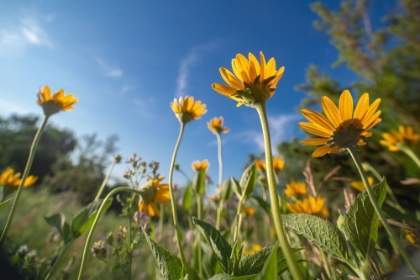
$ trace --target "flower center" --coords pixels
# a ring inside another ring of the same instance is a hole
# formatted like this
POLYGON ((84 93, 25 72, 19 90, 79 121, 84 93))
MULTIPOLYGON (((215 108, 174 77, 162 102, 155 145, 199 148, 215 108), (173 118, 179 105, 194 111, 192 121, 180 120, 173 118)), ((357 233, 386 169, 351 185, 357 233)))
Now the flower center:
POLYGON ((332 137, 333 139, 332 144, 339 147, 344 149, 356 146, 360 140, 364 138, 361 134, 363 132, 362 125, 360 120, 355 119, 353 120, 348 120, 342 123, 338 129, 334 133, 332 137))

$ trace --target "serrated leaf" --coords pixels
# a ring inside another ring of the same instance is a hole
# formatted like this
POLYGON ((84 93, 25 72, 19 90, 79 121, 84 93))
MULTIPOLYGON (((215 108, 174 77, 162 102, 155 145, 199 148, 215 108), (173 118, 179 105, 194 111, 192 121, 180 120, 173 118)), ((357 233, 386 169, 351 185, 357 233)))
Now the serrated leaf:
POLYGON ((228 280, 226 279, 233 280, 252 280, 257 279, 258 275, 254 275, 238 276, 234 276, 227 274, 217 274, 210 278, 210 280, 228 280))
POLYGON ((193 193, 190 185, 188 185, 185 189, 183 199, 183 208, 188 211, 191 208, 193 199, 193 193))
POLYGON ((205 183, 206 173, 206 169, 202 169, 198 171, 195 178, 194 179, 192 187, 195 192, 199 194, 200 194, 204 193, 205 189, 205 183))
POLYGON ((335 257, 336 258, 346 262, 348 261, 348 256, 347 245, 344 237, 337 227, 335 227, 332 223, 317 216, 306 214, 287 214, 282 216, 284 226, 289 228, 313 242, 322 250, 335 257))
POLYGON ((274 245, 271 249, 269 254, 265 261, 264 266, 262 270, 259 274, 258 280, 272 279, 276 279, 278 278, 277 257, 277 245, 274 245))
POLYGON ((197 226, 199 231, 201 232, 208 242, 212 249, 214 253, 224 272, 230 273, 229 268, 229 262, 232 250, 231 246, 228 243, 222 236, 218 230, 209 224, 203 221, 197 219, 193 216, 193 223, 197 226))
POLYGON ((236 179, 232 177, 231 180, 233 188, 233 189, 238 196, 241 197, 242 195, 242 190, 239 183, 236 179))
MULTIPOLYGON (((76 238, 90 229, 98 213, 98 211, 102 204, 103 200, 101 198, 100 200, 94 201, 89 204, 84 208, 74 215, 70 223, 70 227, 72 234, 72 238, 76 238)), ((110 198, 105 204, 102 210, 104 212, 110 207, 112 203, 112 201, 110 198)))
POLYGON ((65 221, 65 215, 62 213, 57 213, 48 217, 44 217, 47 223, 54 227, 58 230, 59 234, 62 239, 64 243, 67 243, 71 240, 69 224, 65 221))
POLYGON ((173 255, 151 239, 146 232, 142 230, 146 240, 150 248, 155 259, 162 276, 164 280, 182 279, 182 271, 183 267, 181 261, 177 257, 173 255))
POLYGON ((1 210, 7 206, 12 202, 13 198, 11 198, 7 200, 0 203, 0 210, 1 210))
POLYGON ((252 200, 258 204, 269 216, 272 216, 271 211, 271 206, 265 201, 260 197, 258 196, 252 196, 251 195, 250 200, 252 200))
POLYGON ((244 192, 246 196, 248 196, 252 193, 256 186, 257 179, 257 175, 258 175, 256 166, 255 161, 254 163, 248 166, 244 171, 239 182, 240 186, 243 194, 244 192))
MULTIPOLYGON (((361 255, 365 259, 369 259, 377 240, 378 232, 378 216, 369 198, 367 191, 364 191, 358 195, 353 204, 349 208, 348 212, 344 216, 343 225, 341 229, 346 237, 361 255)), ((376 196, 379 207, 381 207, 386 195, 386 183, 385 178, 380 182, 372 186, 372 190, 376 196)))

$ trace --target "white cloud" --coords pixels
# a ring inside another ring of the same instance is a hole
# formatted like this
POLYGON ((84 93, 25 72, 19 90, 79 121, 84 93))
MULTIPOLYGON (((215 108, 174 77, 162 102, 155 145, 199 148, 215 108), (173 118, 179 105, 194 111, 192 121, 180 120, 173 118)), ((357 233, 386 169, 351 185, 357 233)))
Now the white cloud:
POLYGON ((122 70, 119 68, 115 67, 111 67, 103 58, 96 56, 94 58, 96 62, 101 69, 101 71, 105 76, 115 78, 119 78, 123 76, 124 74, 123 70, 122 70))
POLYGON ((176 96, 179 97, 183 95, 186 95, 186 91, 188 86, 188 80, 191 68, 199 61, 202 52, 208 52, 220 48, 220 43, 216 42, 211 42, 211 43, 203 45, 196 46, 192 48, 190 52, 181 60, 177 80, 176 82, 177 84, 176 96))

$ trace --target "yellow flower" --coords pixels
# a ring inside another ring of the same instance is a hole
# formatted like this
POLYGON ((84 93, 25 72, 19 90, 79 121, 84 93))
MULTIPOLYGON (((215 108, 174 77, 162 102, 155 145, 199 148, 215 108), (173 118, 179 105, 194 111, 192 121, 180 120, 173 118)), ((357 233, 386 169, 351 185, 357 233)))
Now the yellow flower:
POLYGON ((199 118, 207 112, 205 104, 201 104, 201 101, 198 101, 194 102, 194 97, 185 96, 185 98, 181 97, 180 96, 179 100, 175 99, 174 100, 171 104, 172 109, 178 119, 181 123, 185 124, 192 120, 198 119, 199 118))
POLYGON ((391 151, 397 151, 400 149, 399 146, 407 144, 417 144, 420 139, 420 135, 415 133, 414 132, 413 128, 410 126, 405 127, 401 125, 399 127, 399 131, 396 131, 392 130, 391 133, 383 133, 382 136, 384 139, 380 141, 380 144, 387 147, 391 151))
POLYGON ((405 237, 410 244, 417 248, 419 248, 418 241, 418 239, 414 232, 406 228, 404 229, 405 235, 405 237))
POLYGON ((41 89, 39 90, 37 103, 42 106, 43 109, 46 116, 49 116, 56 113, 60 111, 66 111, 74 109, 73 105, 77 103, 79 99, 74 97, 74 94, 65 95, 64 89, 61 89, 55 93, 51 97, 51 92, 49 87, 46 85, 41 89))
POLYGON ((243 206, 242 209, 242 213, 246 215, 247 216, 254 216, 255 212, 255 209, 253 207, 247 206, 243 206))
POLYGON ((215 117, 207 123, 208 127, 209 130, 216 134, 225 133, 229 132, 229 129, 224 127, 223 126, 223 117, 218 117, 220 118, 215 117))
MULTIPOLYGON (((361 192, 365 191, 366 189, 364 184, 363 181, 351 181, 350 184, 350 186, 361 192)), ((374 181, 374 178, 370 176, 368 176, 368 181, 370 186, 372 186, 374 181)))
POLYGON ((263 171, 267 170, 266 169, 266 165, 264 160, 260 159, 256 159, 255 163, 257 168, 263 171))
POLYGON ((170 200, 169 188, 168 184, 159 184, 165 177, 159 177, 148 181, 145 185, 141 187, 142 194, 139 203, 139 212, 143 212, 151 216, 160 216, 160 212, 156 204, 157 203, 164 205, 170 200))
MULTIPOLYGON (((1 174, 0 175, 0 186, 11 187, 19 187, 22 181, 21 178, 21 174, 19 173, 14 174, 14 170, 12 168, 8 168, 1 174)), ((36 181, 38 177, 30 175, 26 179, 23 186, 25 188, 32 186, 36 181)))
POLYGON ((276 69, 276 63, 274 58, 271 58, 267 63, 262 52, 260 52, 260 63, 252 53, 248 53, 248 59, 241 54, 237 54, 236 58, 232 59, 232 67, 234 74, 227 69, 222 67, 219 70, 223 79, 228 85, 225 85, 217 83, 212 84, 213 89, 218 92, 233 99, 238 102, 237 106, 244 104, 252 107, 256 104, 260 104, 273 96, 278 82, 281 78, 284 71, 284 66, 277 70, 276 69))
POLYGON ((199 172, 201 170, 206 170, 209 166, 209 162, 207 160, 203 160, 201 163, 199 160, 192 162, 192 169, 197 172, 199 172))
POLYGON ((324 207, 325 201, 326 200, 322 197, 315 197, 311 196, 303 200, 299 200, 295 203, 289 203, 287 204, 287 208, 293 213, 303 213, 315 215, 323 217, 327 217, 329 214, 328 210, 324 207))
POLYGON ((288 184, 286 184, 286 188, 285 193, 287 197, 293 197, 299 195, 305 195, 307 194, 307 190, 306 183, 304 182, 298 182, 292 181, 288 184))
POLYGON ((220 200, 220 198, 217 194, 213 196, 207 196, 207 199, 214 202, 214 203, 218 203, 220 200))
POLYGON ((372 135, 372 133, 367 131, 381 121, 379 117, 382 112, 377 110, 381 100, 378 98, 369 106, 369 94, 366 93, 362 95, 353 113, 353 100, 349 90, 344 90, 341 95, 338 109, 332 100, 325 96, 322 99, 322 106, 325 113, 326 117, 314 111, 305 109, 301 110, 303 114, 311 123, 300 122, 299 126, 306 131, 322 138, 311 138, 300 141, 301 144, 313 146, 321 146, 314 151, 312 157, 320 157, 328 153, 333 153, 340 152, 347 148, 354 147, 356 144, 360 146, 366 144, 364 139, 372 135))
POLYGON ((273 168, 275 172, 275 173, 279 173, 283 170, 285 165, 285 161, 281 158, 277 157, 273 157, 273 168))
POLYGON ((262 247, 258 244, 252 244, 251 248, 244 249, 242 253, 244 255, 249 255, 258 251, 262 249, 262 247))

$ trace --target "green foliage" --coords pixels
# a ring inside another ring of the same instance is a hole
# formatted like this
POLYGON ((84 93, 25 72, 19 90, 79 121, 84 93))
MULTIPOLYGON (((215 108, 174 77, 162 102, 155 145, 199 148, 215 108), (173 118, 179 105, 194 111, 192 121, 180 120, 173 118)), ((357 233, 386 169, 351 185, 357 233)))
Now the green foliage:
POLYGON ((183 206, 186 211, 190 210, 193 202, 193 193, 190 185, 189 185, 185 188, 184 193, 183 200, 183 206))
POLYGON ((219 232, 214 227, 207 223, 203 221, 193 218, 193 222, 201 233, 206 239, 210 245, 214 253, 224 272, 229 273, 230 261, 231 254, 232 252, 232 248, 219 232))
POLYGON ((255 202, 257 204, 270 216, 271 216, 271 206, 259 196, 254 195, 250 197, 250 200, 255 202))
POLYGON ((269 256, 265 258, 266 260, 263 268, 259 275, 258 279, 262 280, 267 279, 276 279, 278 275, 277 254, 277 245, 275 245, 271 248, 269 256))
POLYGON ((210 280, 252 280, 257 279, 257 275, 238 276, 234 276, 227 274, 217 274, 210 278, 210 280))
POLYGON ((307 239, 315 243, 319 248, 338 259, 345 261, 349 260, 346 242, 341 232, 330 222, 314 215, 304 214, 288 214, 282 216, 284 226, 289 228, 304 236, 307 239))
MULTIPOLYGON (((345 215, 341 229, 344 233, 346 237, 358 251, 363 259, 369 259, 374 249, 377 240, 378 232, 378 216, 369 198, 367 191, 364 191, 358 195, 354 203, 350 207, 348 211, 345 215)), ((378 201, 378 205, 381 206, 386 196, 386 182, 384 178, 382 181, 371 187, 378 201)))
POLYGON ((245 169, 243 173, 239 182, 242 191, 245 195, 247 197, 252 193, 256 186, 256 182, 258 173, 257 170, 255 162, 254 162, 245 169))
POLYGON ((10 198, 10 199, 0 202, 0 211, 4 208, 8 206, 12 201, 13 198, 10 198))
POLYGON ((181 261, 175 256, 174 256, 151 239, 143 229, 144 238, 145 237, 147 242, 159 268, 163 279, 167 280, 178 279, 182 279, 183 267, 181 261))
POLYGON ((195 178, 193 182, 193 187, 192 187, 195 192, 200 195, 204 193, 205 189, 206 170, 204 169, 198 171, 195 178))

